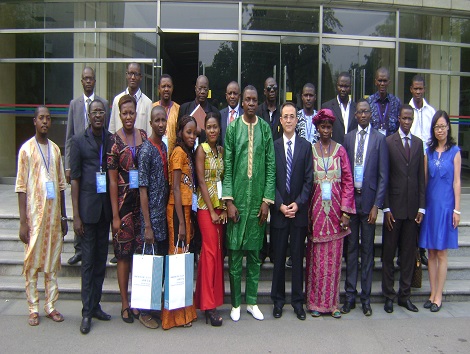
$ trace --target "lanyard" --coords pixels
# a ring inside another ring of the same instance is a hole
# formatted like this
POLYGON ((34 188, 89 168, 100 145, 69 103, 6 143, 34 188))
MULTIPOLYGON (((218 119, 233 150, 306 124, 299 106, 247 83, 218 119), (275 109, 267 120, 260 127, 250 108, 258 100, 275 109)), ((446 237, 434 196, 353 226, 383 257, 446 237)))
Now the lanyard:
POLYGON ((389 101, 386 105, 385 111, 382 115, 381 104, 378 103, 380 102, 376 102, 377 108, 378 108, 379 116, 380 127, 381 129, 384 124, 387 116, 388 116, 389 110, 389 101))
POLYGON ((149 140, 153 146, 157 148, 161 157, 163 165, 164 173, 165 180, 168 181, 168 167, 167 156, 166 152, 162 151, 161 147, 157 144, 151 139, 149 137, 148 141, 149 140))
POLYGON ((323 151, 323 147, 321 141, 320 142, 320 148, 322 155, 323 164, 325 172, 325 179, 328 179, 327 176, 329 161, 330 157, 331 143, 331 139, 330 142, 328 149, 328 158, 326 163, 325 165, 325 161, 323 151))
POLYGON ((134 127, 133 136, 133 146, 131 146, 128 142, 126 133, 125 133, 123 128, 121 128, 126 141, 126 143, 131 151, 132 156, 134 164, 135 164, 136 145, 136 138, 135 129, 134 127))
POLYGON ((170 101, 170 105, 168 107, 168 111, 165 106, 162 105, 162 101, 160 99, 160 106, 161 106, 165 109, 167 121, 169 120, 169 117, 170 113, 173 103, 173 101, 170 101))
POLYGON ((36 142, 44 164, 49 178, 50 176, 50 171, 49 173, 50 163, 50 144, 48 143, 47 142, 48 150, 47 163, 45 157, 39 144, 36 137, 35 138, 36 142))
MULTIPOLYGON (((102 173, 102 169, 103 153, 104 146, 105 142, 105 138, 104 129, 102 129, 102 144, 100 150, 99 160, 100 166, 100 173, 102 173)), ((89 134, 93 136, 93 133, 91 128, 89 128, 89 134)))

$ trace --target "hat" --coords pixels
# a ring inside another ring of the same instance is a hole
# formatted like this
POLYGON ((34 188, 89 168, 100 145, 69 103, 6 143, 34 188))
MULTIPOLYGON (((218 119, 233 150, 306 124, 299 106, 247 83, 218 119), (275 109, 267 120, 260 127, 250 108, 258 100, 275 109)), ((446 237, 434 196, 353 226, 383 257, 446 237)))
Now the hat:
POLYGON ((322 109, 317 112, 317 113, 313 118, 312 122, 316 127, 320 122, 324 121, 328 121, 332 124, 335 122, 336 118, 332 110, 328 109, 322 109))

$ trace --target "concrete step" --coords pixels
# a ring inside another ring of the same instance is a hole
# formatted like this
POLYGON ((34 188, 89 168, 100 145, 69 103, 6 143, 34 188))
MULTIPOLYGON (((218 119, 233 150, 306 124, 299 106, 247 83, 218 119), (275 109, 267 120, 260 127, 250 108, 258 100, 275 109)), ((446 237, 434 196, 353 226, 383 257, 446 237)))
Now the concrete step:
MULTIPOLYGON (((18 299, 25 298, 24 277, 0 275, 0 299, 18 299)), ((470 297, 470 280, 447 280, 443 291, 444 301, 467 301, 470 297)), ((65 300, 80 300, 80 283, 75 277, 58 277, 59 287, 60 299, 65 300)), ((120 298, 118 285, 116 279, 112 279, 106 278, 103 287, 103 294, 102 301, 110 301, 119 302, 120 298)), ((272 303, 270 296, 271 286, 271 281, 260 281, 258 289, 258 303, 263 304, 268 304, 272 303)), ((423 281, 422 289, 412 289, 412 298, 414 302, 425 302, 428 298, 430 293, 429 282, 423 281)), ((381 282, 375 280, 372 285, 371 302, 380 303, 384 301, 381 289, 381 282)), ((225 303, 230 303, 230 286, 228 281, 225 281, 225 303)), ((290 304, 290 293, 291 283, 286 281, 286 304, 290 304)), ((41 273, 38 282, 38 288, 43 298, 44 286, 44 281, 41 273)), ((344 287, 342 282, 341 287, 341 302, 344 302, 344 287)), ((244 284, 242 284, 242 295, 244 295, 244 284)), ((395 289, 398 289, 398 282, 395 282, 395 289)), ((358 297, 357 303, 361 303, 358 297)), ((131 291, 131 284, 128 289, 131 291)), ((360 292, 360 284, 358 289, 360 292)))

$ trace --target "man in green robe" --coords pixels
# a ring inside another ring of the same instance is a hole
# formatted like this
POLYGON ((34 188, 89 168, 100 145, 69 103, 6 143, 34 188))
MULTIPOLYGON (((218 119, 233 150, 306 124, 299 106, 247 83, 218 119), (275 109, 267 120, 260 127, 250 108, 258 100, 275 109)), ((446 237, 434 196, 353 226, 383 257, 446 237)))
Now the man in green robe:
POLYGON ((242 117, 233 121, 227 128, 225 139, 225 175, 223 183, 223 198, 226 202, 229 221, 227 229, 227 239, 226 246, 228 250, 232 308, 231 313, 232 320, 238 321, 240 317, 242 264, 243 256, 246 252, 246 295, 247 311, 259 320, 263 320, 264 316, 256 305, 261 262, 259 258, 259 252, 262 246, 269 209, 269 205, 274 203, 275 193, 275 159, 273 142, 270 125, 255 114, 258 104, 258 95, 256 89, 249 84, 243 91, 243 104, 244 113, 242 117))

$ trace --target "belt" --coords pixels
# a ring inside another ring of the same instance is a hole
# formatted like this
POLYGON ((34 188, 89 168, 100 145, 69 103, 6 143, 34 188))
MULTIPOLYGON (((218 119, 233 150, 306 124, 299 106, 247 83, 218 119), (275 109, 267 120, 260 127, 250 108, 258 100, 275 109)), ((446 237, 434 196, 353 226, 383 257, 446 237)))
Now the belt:
POLYGON ((362 193, 362 189, 360 188, 355 188, 355 192, 358 194, 361 194, 362 193))

